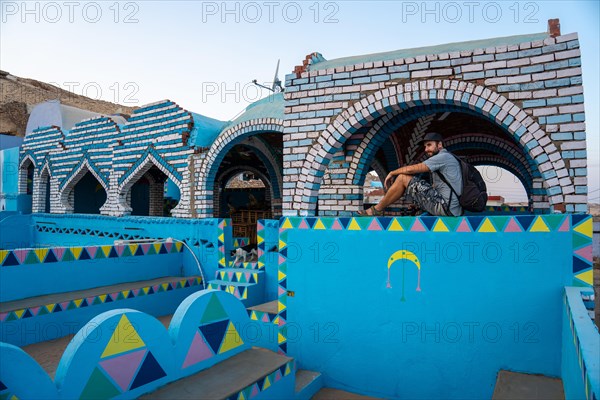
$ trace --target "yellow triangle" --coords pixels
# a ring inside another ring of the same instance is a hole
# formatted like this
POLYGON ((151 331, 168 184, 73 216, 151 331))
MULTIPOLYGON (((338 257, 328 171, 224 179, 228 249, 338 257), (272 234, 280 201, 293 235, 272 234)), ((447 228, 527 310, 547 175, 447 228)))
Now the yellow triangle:
POLYGON ((8 254, 9 250, 0 250, 0 263, 1 265, 4 261, 4 260, 8 254))
POLYGON ((271 386, 271 383, 269 378, 268 375, 265 379, 262 390, 264 390, 271 386))
POLYGON ((278 333, 278 344, 284 343, 286 340, 284 336, 280 333, 278 333))
POLYGON ((109 246, 101 246, 101 248, 106 258, 107 257, 108 257, 110 253, 112 246, 108 245, 109 246))
POLYGON ((255 311, 252 311, 251 316, 250 315, 251 320, 258 320, 257 316, 255 311))
POLYGON ((260 270, 263 266, 264 268, 264 263, 260 261, 258 261, 258 267, 260 270))
POLYGON ((264 240, 265 239, 261 236, 258 236, 257 234, 257 244, 259 244, 263 242, 264 240))
POLYGON ((278 313, 279 313, 285 310, 286 308, 285 304, 282 304, 284 303, 278 301, 278 313))
POLYGON ((588 218, 586 221, 578 225, 577 227, 573 228, 573 230, 579 233, 588 237, 592 238, 593 226, 592 222, 592 218, 588 218))
POLYGON ((225 259, 226 258, 222 257, 219 262, 220 265, 225 265, 225 259))
POLYGON ((45 306, 49 313, 52 313, 56 305, 56 304, 52 303, 54 304, 49 304, 45 305, 45 306))
POLYGON ((129 290, 126 290, 121 292, 124 298, 127 299, 129 292, 129 290))
POLYGON ((235 275, 238 282, 240 282, 241 281, 242 273, 238 272, 236 272, 235 275))
POLYGON ((252 275, 256 283, 258 283, 258 275, 259 274, 256 273, 252 274, 252 275))
POLYGON ((288 363, 286 366, 285 372, 284 376, 286 376, 290 374, 291 372, 290 364, 288 363))
POLYGON ((183 243, 179 242, 175 242, 175 247, 176 245, 177 252, 181 252, 182 251, 183 243))
POLYGON ((25 309, 20 309, 22 310, 17 310, 13 311, 16 316, 20 319, 24 313, 25 311, 25 309))
POLYGON ((143 290, 144 294, 148 294, 150 287, 145 287, 141 290, 143 290))
POLYGON ((107 295, 105 293, 104 295, 100 295, 98 296, 100 299, 102 303, 104 303, 106 299, 107 295))
POLYGON ((282 281, 281 280, 286 278, 286 274, 280 270, 278 272, 278 281, 282 281))
POLYGON ((135 255, 136 252, 139 246, 138 244, 132 244, 128 246, 130 251, 131 255, 135 255))
POLYGON ((136 349, 146 346, 125 314, 123 314, 118 324, 100 358, 104 358, 136 349))
MULTIPOLYGON (((34 250, 40 262, 43 262, 45 257, 47 254, 49 249, 47 248, 39 248, 34 250)), ((0 263, 3 261, 2 258, 1 254, 0 257, 0 263)))
POLYGON ((478 230, 478 232, 484 232, 488 233, 493 232, 497 232, 495 228, 489 219, 489 218, 486 217, 483 223, 478 230))
POLYGON ((240 392, 238 398, 238 400, 246 400, 246 399, 243 392, 240 392))
POLYGON ((279 318, 278 316, 274 318, 273 323, 274 325, 279 326, 279 318))
POLYGON ((393 218, 392 222, 389 227, 388 230, 389 231, 402 231, 404 230, 398 221, 397 218, 393 218))
POLYGON ((313 228, 314 229, 323 230, 327 229, 326 228, 320 218, 319 218, 313 228))
POLYGON ((11 395, 13 396, 9 399, 12 400, 21 400, 15 395, 11 395))
POLYGON ((76 307, 79 308, 83 300, 84 299, 77 299, 73 301, 76 307))
POLYGON ((243 290, 242 299, 247 299, 247 288, 243 290))
POLYGON ((590 285, 590 286, 593 285, 593 270, 591 269, 589 270, 575 275, 576 278, 590 285))
POLYGON ((244 343, 237 330, 236 329, 234 324, 230 321, 218 354, 224 353, 228 351, 238 347, 244 344, 244 343))
POLYGON ((71 247, 70 249, 73 254, 75 259, 78 260, 81 253, 83 249, 82 247, 71 247))
POLYGON ((280 239, 279 242, 279 248, 280 250, 284 248, 286 245, 287 244, 280 239))
POLYGON ((161 246, 161 244, 159 241, 158 243, 154 243, 153 246, 155 250, 156 254, 159 254, 161 246))
POLYGON ((281 225, 281 229, 289 229, 293 228, 293 227, 289 219, 290 218, 286 218, 282 226, 281 225))
POLYGON ((550 230, 546 224, 541 216, 538 216, 535 221, 531 228, 530 227, 529 232, 550 232, 550 230))
POLYGON ((218 236, 218 239, 222 242, 224 242, 224 234, 222 234, 218 236))
POLYGON ((160 285, 162 286, 162 288, 166 291, 168 287, 169 284, 168 283, 164 283, 160 285))
POLYGON ((182 279, 184 280, 180 280, 179 283, 181 288, 184 288, 186 283, 186 279, 182 279))
POLYGON ((433 230, 435 232, 449 232, 449 230, 441 218, 438 218, 433 230))
POLYGON ((358 223, 357 223, 355 218, 352 218, 348 228, 348 230, 361 230, 361 229, 358 223))

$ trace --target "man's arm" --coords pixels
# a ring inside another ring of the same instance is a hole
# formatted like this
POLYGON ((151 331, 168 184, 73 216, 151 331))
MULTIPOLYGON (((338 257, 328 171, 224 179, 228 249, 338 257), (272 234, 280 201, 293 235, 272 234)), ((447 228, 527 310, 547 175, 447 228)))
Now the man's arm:
POLYGON ((402 167, 390 172, 386 178, 384 184, 385 188, 390 188, 393 178, 400 174, 411 175, 415 175, 421 173, 430 172, 429 167, 423 163, 418 164, 410 165, 402 167))

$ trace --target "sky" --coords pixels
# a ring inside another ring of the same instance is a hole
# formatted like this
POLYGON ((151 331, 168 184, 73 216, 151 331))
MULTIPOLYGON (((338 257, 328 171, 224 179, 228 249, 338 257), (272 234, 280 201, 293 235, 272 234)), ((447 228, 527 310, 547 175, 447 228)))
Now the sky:
MULTIPOLYGON (((600 65, 600 10, 598 1, 253 1, 246 2, 200 1, 73 1, 29 2, 0 0, 0 68, 14 75, 52 83, 66 90, 96 98, 131 106, 137 106, 168 98, 186 109, 222 120, 231 120, 248 105, 270 93, 253 85, 252 80, 271 85, 277 63, 280 59, 279 77, 283 80, 311 52, 320 52, 326 59, 464 41, 547 31, 547 19, 560 18, 562 34, 578 32, 581 48, 587 131, 589 200, 600 203, 600 89, 599 85, 600 65)), ((495 177, 494 192, 502 191, 510 201, 522 201, 525 196, 522 187, 511 174, 487 168, 486 175, 495 177)))

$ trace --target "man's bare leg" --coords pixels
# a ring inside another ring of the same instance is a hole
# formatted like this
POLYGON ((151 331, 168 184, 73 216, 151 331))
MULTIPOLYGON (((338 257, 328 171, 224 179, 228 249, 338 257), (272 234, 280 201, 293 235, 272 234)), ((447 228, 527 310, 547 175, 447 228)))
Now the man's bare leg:
MULTIPOLYGON (((382 211, 397 200, 404 195, 406 188, 413 177, 412 175, 399 174, 380 202, 374 206, 377 211, 382 211)), ((367 211, 367 214, 371 215, 371 213, 367 211)))

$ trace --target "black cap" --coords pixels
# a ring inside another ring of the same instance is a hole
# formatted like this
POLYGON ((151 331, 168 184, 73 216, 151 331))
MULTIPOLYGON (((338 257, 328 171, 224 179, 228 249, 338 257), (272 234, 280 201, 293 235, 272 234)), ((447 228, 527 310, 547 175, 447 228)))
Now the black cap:
POLYGON ((429 141, 439 141, 439 142, 443 141, 443 139, 442 135, 436 132, 428 132, 419 143, 421 145, 429 141))

